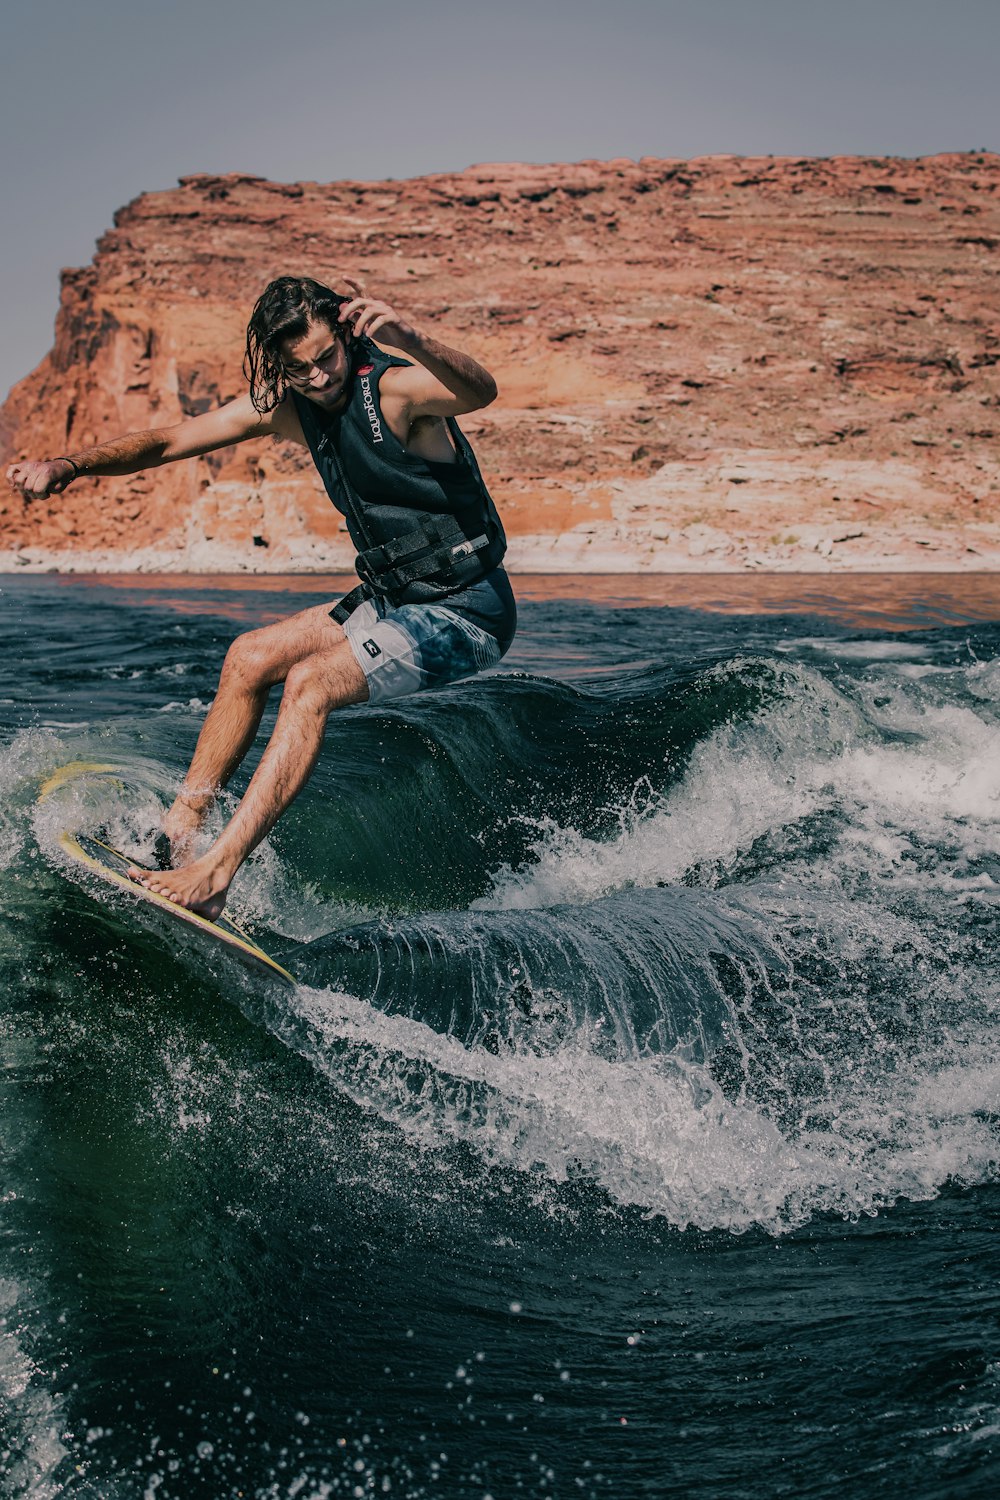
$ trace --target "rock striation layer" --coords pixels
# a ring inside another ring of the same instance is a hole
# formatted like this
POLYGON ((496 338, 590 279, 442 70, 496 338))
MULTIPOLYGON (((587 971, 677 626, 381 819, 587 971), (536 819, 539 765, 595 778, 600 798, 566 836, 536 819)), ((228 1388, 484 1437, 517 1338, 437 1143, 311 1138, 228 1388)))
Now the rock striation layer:
MULTIPOLYGON (((332 281, 352 273, 418 323, 479 357, 496 375, 502 395, 493 406, 464 420, 509 529, 513 565, 541 570, 1000 567, 1000 156, 971 152, 923 158, 620 160, 547 166, 492 165, 405 181, 278 184, 245 175, 185 177, 175 190, 145 194, 120 211, 88 267, 64 272, 54 347, 0 410, 2 457, 58 455, 133 428, 169 425, 240 393, 244 325, 255 295, 272 276, 293 271, 332 281)), ((304 451, 264 440, 126 479, 81 480, 49 503, 0 498, 0 565, 12 567, 328 570, 349 568, 353 551, 304 451)))

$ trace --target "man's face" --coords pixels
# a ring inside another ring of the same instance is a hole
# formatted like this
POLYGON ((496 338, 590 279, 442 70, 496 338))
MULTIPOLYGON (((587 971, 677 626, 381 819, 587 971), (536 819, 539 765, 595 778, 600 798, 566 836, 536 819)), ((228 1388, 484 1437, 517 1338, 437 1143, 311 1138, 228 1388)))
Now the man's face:
POLYGON ((344 340, 340 332, 332 329, 324 322, 311 321, 305 334, 298 340, 286 339, 279 348, 280 356, 288 384, 325 410, 334 410, 346 400, 350 363, 344 340))

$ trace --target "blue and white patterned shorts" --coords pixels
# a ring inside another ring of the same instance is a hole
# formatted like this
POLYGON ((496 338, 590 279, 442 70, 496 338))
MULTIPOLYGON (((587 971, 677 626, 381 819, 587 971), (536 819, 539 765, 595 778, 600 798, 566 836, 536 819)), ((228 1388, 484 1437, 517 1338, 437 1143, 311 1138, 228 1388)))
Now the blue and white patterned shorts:
POLYGON ((450 683, 494 666, 503 655, 498 639, 461 613, 437 603, 403 605, 395 609, 377 597, 363 603, 351 613, 343 628, 368 684, 370 704, 450 683))

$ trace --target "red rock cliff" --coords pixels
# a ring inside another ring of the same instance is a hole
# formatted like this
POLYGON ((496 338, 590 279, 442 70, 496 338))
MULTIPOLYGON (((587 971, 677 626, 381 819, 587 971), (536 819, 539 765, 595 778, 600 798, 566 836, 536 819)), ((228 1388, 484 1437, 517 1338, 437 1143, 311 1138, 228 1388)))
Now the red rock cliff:
MULTIPOLYGON (((61 454, 129 429, 170 424, 239 393, 244 325, 255 295, 274 274, 357 275, 417 322, 479 357, 496 375, 502 393, 495 406, 464 420, 508 525, 514 563, 541 568, 1000 565, 1000 156, 967 153, 920 159, 645 159, 549 166, 495 165, 401 182, 282 185, 244 176, 184 178, 176 190, 143 195, 120 212, 89 267, 64 273, 54 349, 12 392, 0 415, 3 459, 61 454)), ((8 565, 324 568, 348 566, 352 550, 304 452, 266 440, 130 478, 80 481, 53 501, 26 507, 17 496, 0 498, 0 543, 8 565)))

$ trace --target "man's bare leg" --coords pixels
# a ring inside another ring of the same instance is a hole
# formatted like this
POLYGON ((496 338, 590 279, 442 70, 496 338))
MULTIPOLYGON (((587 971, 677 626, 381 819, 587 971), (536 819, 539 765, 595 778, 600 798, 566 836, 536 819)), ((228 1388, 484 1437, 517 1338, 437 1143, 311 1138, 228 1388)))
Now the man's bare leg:
POLYGON ((267 747, 235 814, 219 838, 203 856, 180 869, 166 872, 129 871, 130 875, 150 889, 213 920, 222 912, 233 876, 252 850, 259 844, 307 781, 321 750, 327 718, 333 708, 366 701, 368 694, 366 679, 345 639, 332 649, 315 654, 292 666, 287 672, 281 708, 267 747))
POLYGON ((284 680, 293 665, 317 653, 333 649, 344 640, 343 628, 329 617, 330 605, 321 605, 301 612, 283 621, 239 636, 230 647, 224 663, 216 696, 203 724, 189 769, 175 801, 164 818, 163 829, 170 843, 173 865, 180 865, 191 859, 194 841, 217 794, 235 773, 253 742, 272 686, 284 680))

